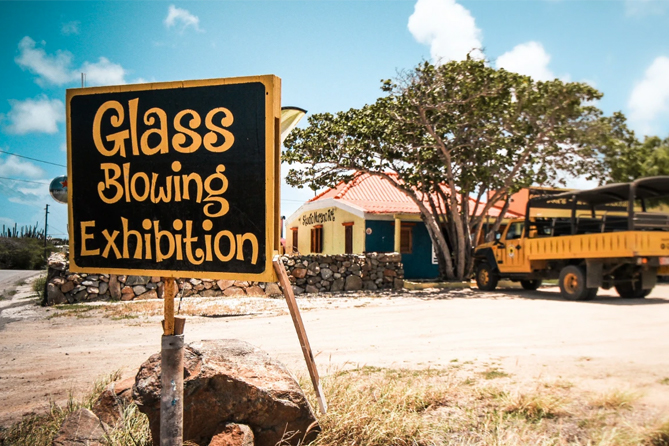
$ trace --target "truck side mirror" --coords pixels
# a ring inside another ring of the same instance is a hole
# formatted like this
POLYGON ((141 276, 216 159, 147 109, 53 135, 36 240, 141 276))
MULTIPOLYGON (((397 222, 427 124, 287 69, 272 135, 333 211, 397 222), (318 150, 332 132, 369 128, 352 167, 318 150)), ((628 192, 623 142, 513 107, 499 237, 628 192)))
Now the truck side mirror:
POLYGON ((495 235, 495 240, 497 241, 501 240, 501 235, 503 235, 499 232, 496 232, 495 235))

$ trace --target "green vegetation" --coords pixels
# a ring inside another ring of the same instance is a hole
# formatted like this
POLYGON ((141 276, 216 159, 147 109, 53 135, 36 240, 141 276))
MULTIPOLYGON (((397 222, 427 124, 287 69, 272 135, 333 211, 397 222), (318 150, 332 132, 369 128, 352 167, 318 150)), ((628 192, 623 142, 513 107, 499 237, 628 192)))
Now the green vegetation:
POLYGON ((482 374, 484 378, 489 380, 498 378, 502 378, 509 377, 510 375, 503 371, 496 368, 491 368, 482 373, 482 374))
POLYGON ((284 161, 300 166, 290 170, 286 181, 297 188, 307 184, 314 190, 352 179, 357 171, 385 178, 417 205, 437 252, 441 276, 449 280, 462 280, 470 276, 473 266, 472 240, 478 240, 484 229, 486 212, 499 202, 508 206, 510 194, 530 185, 564 185, 565 175, 591 174, 599 163, 597 148, 601 141, 591 135, 593 126, 600 133, 606 127, 598 125, 602 112, 591 104, 603 95, 585 83, 554 81, 538 82, 529 77, 494 68, 484 61, 469 59, 436 66, 426 62, 392 80, 385 81, 381 89, 387 94, 370 105, 333 114, 323 113, 310 115, 308 128, 293 130, 285 142, 284 161))
POLYGON ((34 280, 32 284, 32 290, 36 292, 38 297, 41 299, 45 298, 44 297, 45 290, 46 284, 46 273, 45 275, 41 275, 34 280))
MULTIPOLYGON (((44 241, 36 238, 30 238, 0 237, 0 269, 40 269, 45 267, 46 263, 44 241)), ((58 250, 52 242, 48 242, 46 250, 47 256, 58 250)))

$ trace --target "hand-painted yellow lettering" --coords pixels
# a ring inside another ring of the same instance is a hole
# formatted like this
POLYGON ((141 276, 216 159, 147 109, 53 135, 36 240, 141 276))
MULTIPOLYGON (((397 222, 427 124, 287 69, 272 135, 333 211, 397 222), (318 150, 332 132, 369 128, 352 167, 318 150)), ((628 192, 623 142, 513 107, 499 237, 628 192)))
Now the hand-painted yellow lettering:
POLYGON ((115 155, 120 152, 121 157, 126 157, 125 145, 125 141, 129 136, 129 131, 125 130, 106 136, 106 141, 114 143, 112 150, 106 148, 102 140, 101 129, 101 125, 103 117, 106 111, 111 110, 115 111, 117 115, 112 115, 110 119, 111 125, 117 128, 121 126, 124 120, 124 110, 121 104, 116 101, 107 101, 98 109, 94 118, 93 127, 93 135, 94 143, 99 153, 105 156, 110 157, 115 155))
POLYGON ((100 254, 100 249, 88 249, 87 244, 87 240, 92 240, 95 238, 94 234, 87 234, 87 228, 95 228, 95 221, 80 221, 81 241, 81 250, 80 252, 81 256, 91 256, 100 254))
POLYGON ((228 186, 228 181, 226 177, 223 173, 225 170, 225 166, 221 164, 216 167, 216 172, 205 179, 204 188, 208 194, 204 201, 207 202, 214 202, 205 205, 203 209, 205 215, 213 218, 225 215, 229 209, 229 204, 227 200, 219 196, 227 190, 228 186), (221 184, 219 188, 215 190, 212 186, 212 182, 215 180, 219 180, 221 184), (220 207, 215 211, 216 204, 220 207))
POLYGON ((175 242, 174 237, 168 230, 159 230, 159 221, 155 220, 154 219, 153 224, 155 243, 156 257, 156 261, 160 262, 173 256, 175 251, 175 242), (166 238, 168 243, 168 249, 167 253, 163 253, 161 246, 161 239, 166 238))
POLYGON ((113 204, 120 200, 123 195, 123 187, 117 180, 121 175, 121 168, 117 165, 113 163, 102 163, 100 166, 104 173, 105 181, 98 183, 98 193, 102 201, 108 204, 113 204), (104 192, 112 186, 116 189, 116 193, 111 198, 107 198, 104 193, 104 192))
POLYGON ((243 245, 246 240, 250 241, 252 245, 252 256, 251 263, 255 265, 257 261, 258 253, 258 243, 257 239, 255 235, 251 233, 246 233, 243 235, 237 234, 237 252, 236 259, 239 260, 244 261, 243 249, 243 245))
POLYGON ((224 230, 217 233, 214 239, 214 250, 215 254, 219 261, 223 262, 227 262, 231 260, 234 256, 236 247, 235 238, 232 232, 228 230, 224 230), (224 255, 221 250, 220 242, 222 237, 227 237, 229 241, 230 246, 228 254, 224 255))
POLYGON ((129 230, 129 223, 128 219, 121 217, 122 224, 123 230, 123 259, 129 259, 130 257, 128 241, 128 236, 134 236, 136 239, 135 247, 136 246, 133 258, 138 259, 142 259, 142 240, 140 232, 135 230, 129 230))
POLYGON ((128 100, 129 108, 130 134, 131 138, 132 151, 133 155, 138 156, 139 153, 137 127, 138 105, 140 99, 136 98, 129 101, 128 100))
POLYGON ((134 200, 141 202, 147 199, 149 195, 150 191, 150 182, 147 174, 143 172, 138 172, 132 176, 130 184, 131 193, 134 200), (144 184, 143 193, 141 196, 137 191, 137 180, 139 179, 143 180, 144 184))
POLYGON ((172 141, 172 145, 177 152, 184 153, 192 153, 198 150, 202 143, 202 138, 199 133, 192 131, 201 125, 201 119, 198 113, 193 110, 187 109, 179 112, 174 119, 174 128, 178 133, 173 136, 172 141), (191 118, 188 123, 189 128, 184 127, 181 123, 182 118, 187 114, 191 116, 191 118), (191 144, 187 146, 184 145, 186 141, 186 135, 188 135, 192 140, 191 144))
POLYGON ((211 131, 205 134, 203 141, 205 148, 211 152, 218 153, 227 151, 234 143, 234 135, 224 127, 228 127, 233 124, 234 119, 232 114, 227 108, 219 107, 208 112, 205 119, 205 127, 211 131), (214 116, 219 113, 223 113, 220 123, 221 123, 222 127, 220 127, 213 123, 214 116), (217 133, 223 138, 223 143, 219 145, 215 145, 218 139, 217 133))
POLYGON ((167 115, 162 109, 155 107, 147 111, 144 116, 144 123, 147 125, 154 125, 156 120, 152 115, 157 116, 159 121, 159 127, 150 129, 144 132, 142 135, 140 144, 142 153, 146 155, 153 155, 157 153, 166 154, 169 150, 169 143, 167 125, 167 115), (149 137, 154 134, 158 135, 160 142, 152 148, 149 144, 149 137))
POLYGON ((107 229, 102 231, 102 235, 104 236, 107 241, 107 244, 102 254, 102 257, 107 258, 109 254, 110 249, 113 249, 117 259, 122 257, 120 252, 116 246, 115 241, 116 237, 119 235, 119 231, 115 231, 110 235, 107 229))
POLYGON ((199 265, 203 263, 204 259, 204 254, 201 248, 197 248, 195 251, 195 255, 193 255, 193 248, 192 244, 198 241, 198 237, 192 237, 192 226, 193 222, 187 219, 186 224, 186 237, 184 237, 183 241, 185 245, 186 257, 190 263, 195 265, 199 265))
POLYGON ((165 187, 159 187, 158 191, 158 195, 156 195, 156 186, 157 180, 159 175, 156 173, 152 173, 151 190, 151 203, 158 203, 163 200, 166 203, 171 201, 172 184, 168 180, 165 187))

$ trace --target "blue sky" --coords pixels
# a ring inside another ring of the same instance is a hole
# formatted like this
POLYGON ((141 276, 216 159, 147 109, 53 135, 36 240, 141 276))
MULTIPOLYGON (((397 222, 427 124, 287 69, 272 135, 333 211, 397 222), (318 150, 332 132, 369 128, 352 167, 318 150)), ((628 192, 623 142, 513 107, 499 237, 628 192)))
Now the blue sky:
MULTIPOLYGON (((669 0, 572 1, 566 0, 466 1, 462 0, 350 1, 296 1, 120 2, 0 2, 0 193, 0 225, 43 224, 45 203, 50 205, 49 234, 64 237, 67 225, 66 206, 53 202, 48 193, 48 181, 66 171, 65 166, 65 89, 80 86, 80 72, 86 72, 87 86, 270 74, 283 78, 282 105, 296 105, 311 112, 333 112, 363 105, 380 97, 379 80, 394 77, 399 70, 409 69, 423 60, 441 61, 463 58, 471 48, 483 48, 492 65, 546 79, 553 78, 589 82, 605 94, 599 105, 606 114, 623 110, 637 134, 669 135, 669 0), (54 164, 11 156, 4 151, 54 164)), ((282 214, 289 215, 314 193, 290 188, 282 186, 282 214)))

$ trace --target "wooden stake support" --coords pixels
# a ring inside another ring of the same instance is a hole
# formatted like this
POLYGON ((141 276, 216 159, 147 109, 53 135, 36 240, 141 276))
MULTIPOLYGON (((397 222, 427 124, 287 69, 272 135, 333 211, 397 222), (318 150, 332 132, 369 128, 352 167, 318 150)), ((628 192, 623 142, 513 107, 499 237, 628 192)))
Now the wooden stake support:
POLYGON ((319 405, 322 414, 327 413, 327 403, 324 396, 320 382, 317 368, 304 326, 287 273, 283 264, 278 255, 273 257, 273 264, 276 272, 292 318, 306 363, 319 405))
POLYGON ((163 333, 161 345, 161 369, 160 446, 183 446, 183 392, 184 330, 185 322, 184 318, 175 317, 174 310, 174 300, 177 293, 177 286, 174 278, 162 278, 164 285, 164 308, 163 333))

